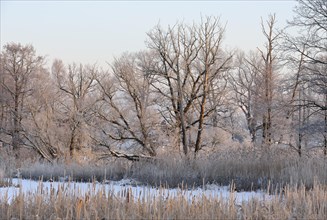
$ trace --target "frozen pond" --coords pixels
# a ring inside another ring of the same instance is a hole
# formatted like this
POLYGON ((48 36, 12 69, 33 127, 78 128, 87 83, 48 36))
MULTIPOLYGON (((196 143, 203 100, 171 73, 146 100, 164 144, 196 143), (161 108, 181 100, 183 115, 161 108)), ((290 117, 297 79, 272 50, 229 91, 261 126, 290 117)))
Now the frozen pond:
POLYGON ((0 199, 10 201, 22 192, 26 195, 30 194, 41 193, 46 196, 52 193, 57 193, 59 190, 67 196, 69 195, 78 196, 93 195, 100 192, 104 193, 106 195, 111 194, 120 197, 128 192, 136 199, 147 199, 155 197, 171 198, 178 196, 183 196, 191 201, 193 199, 200 199, 204 196, 207 198, 215 198, 232 199, 237 204, 241 204, 242 202, 250 200, 252 198, 256 198, 260 200, 265 200, 270 198, 270 196, 264 192, 259 191, 245 192, 230 192, 229 187, 227 186, 220 186, 212 184, 206 185, 205 186, 192 189, 182 189, 178 188, 168 189, 159 187, 159 188, 147 186, 141 186, 135 185, 133 180, 126 179, 119 181, 109 181, 106 183, 98 183, 62 182, 45 182, 21 179, 13 179, 12 183, 18 187, 6 187, 0 188, 0 199))

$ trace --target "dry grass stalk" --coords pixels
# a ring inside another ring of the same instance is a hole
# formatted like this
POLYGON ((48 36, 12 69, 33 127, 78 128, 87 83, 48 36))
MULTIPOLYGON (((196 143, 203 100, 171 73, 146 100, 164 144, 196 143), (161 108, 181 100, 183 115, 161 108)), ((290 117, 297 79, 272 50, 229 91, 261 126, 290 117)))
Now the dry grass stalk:
POLYGON ((133 195, 130 189, 124 190, 117 194, 107 191, 103 188, 98 191, 91 190, 84 195, 77 189, 69 194, 67 188, 61 186, 56 193, 51 189, 48 191, 42 189, 42 183, 36 193, 30 194, 18 193, 10 204, 5 196, 0 202, 0 219, 71 219, 163 219, 274 219, 325 219, 327 215, 327 190, 325 185, 315 182, 313 188, 309 190, 303 185, 297 187, 288 185, 282 190, 276 190, 278 193, 269 199, 262 199, 254 198, 240 204, 236 204, 233 192, 228 199, 217 196, 203 196, 188 198, 182 190, 176 196, 164 195, 163 188, 158 194, 154 195, 144 191, 138 195, 133 195))
POLYGON ((233 180, 237 191, 246 191, 266 188, 269 181, 273 187, 277 186, 281 187, 286 184, 297 185, 301 183, 305 184, 307 188, 312 188, 314 177, 317 177, 320 183, 327 183, 327 165, 325 158, 317 157, 308 157, 298 158, 297 153, 278 150, 266 152, 254 151, 246 149, 237 149, 226 152, 218 152, 209 156, 198 157, 196 160, 188 160, 177 155, 162 155, 152 162, 148 160, 131 163, 124 161, 118 160, 106 165, 85 165, 71 164, 68 166, 64 164, 32 164, 28 167, 21 170, 22 177, 27 179, 31 178, 37 181, 41 177, 45 180, 53 179, 54 180, 71 178, 71 180, 88 182, 94 180, 101 182, 108 180, 120 180, 124 178, 131 178, 145 184, 155 186, 164 185, 167 187, 177 187, 182 183, 192 188, 194 186, 201 186, 207 183, 215 183, 221 185, 230 185, 233 180))

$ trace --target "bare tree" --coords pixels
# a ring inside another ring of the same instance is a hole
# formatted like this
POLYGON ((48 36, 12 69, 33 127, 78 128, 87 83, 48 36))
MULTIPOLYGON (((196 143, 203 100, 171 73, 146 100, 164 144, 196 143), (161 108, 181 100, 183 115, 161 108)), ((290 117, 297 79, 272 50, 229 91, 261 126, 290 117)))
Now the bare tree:
MULTIPOLYGON (((306 105, 303 105, 303 99, 306 87, 305 83, 303 80, 305 74, 304 61, 304 57, 302 53, 297 57, 291 49, 290 51, 288 40, 289 40, 288 36, 284 33, 284 39, 283 50, 285 54, 285 63, 288 68, 288 77, 285 77, 285 81, 284 86, 288 97, 285 102, 284 106, 286 110, 286 120, 290 121, 289 126, 287 129, 289 136, 288 145, 295 148, 293 141, 295 133, 295 141, 297 146, 296 148, 300 157, 302 154, 302 147, 304 134, 305 120, 306 122, 309 118, 305 116, 307 111, 306 105)), ((306 49, 304 45, 301 52, 304 53, 306 49)))
MULTIPOLYGON (((158 24, 148 35, 150 39, 148 46, 155 51, 156 51, 159 58, 158 63, 159 64, 152 69, 152 74, 158 76, 157 80, 151 85, 158 90, 157 91, 171 102, 169 107, 166 109, 163 105, 163 110, 167 110, 168 115, 164 117, 167 123, 172 123, 170 119, 171 115, 175 121, 176 119, 176 129, 180 129, 177 134, 181 134, 183 149, 185 155, 188 151, 187 140, 186 127, 185 112, 186 106, 184 98, 185 88, 188 86, 186 82, 190 76, 191 64, 198 55, 199 50, 196 46, 197 39, 196 38, 194 29, 181 25, 177 25, 171 28, 169 27, 166 33, 158 24)), ((195 98, 197 88, 193 86, 190 96, 189 103, 192 103, 195 98)), ((200 77, 192 80, 198 82, 200 77)), ((162 115, 166 115, 163 112, 162 115)))
MULTIPOLYGON (((215 18, 208 17, 205 21, 202 21, 202 25, 199 29, 198 34, 200 50, 200 56, 203 58, 199 60, 202 62, 202 72, 199 74, 202 75, 202 95, 200 107, 200 112, 199 117, 197 137, 195 145, 195 154, 201 149, 201 141, 204 123, 204 118, 207 113, 205 109, 207 106, 207 98, 209 91, 215 88, 211 82, 214 82, 218 75, 225 71, 229 68, 229 62, 233 56, 224 57, 221 46, 224 33, 225 29, 219 25, 219 19, 215 18)), ((214 109, 218 106, 214 106, 213 110, 214 109)))
MULTIPOLYGON (((306 85, 308 93, 313 93, 310 95, 303 95, 299 97, 297 105, 303 113, 306 109, 311 112, 308 117, 320 117, 324 122, 327 109, 325 100, 327 92, 326 85, 327 80, 326 69, 327 64, 326 60, 327 54, 327 2, 323 0, 310 1, 304 0, 298 0, 298 4, 294 11, 296 15, 294 17, 292 21, 289 21, 289 29, 297 29, 299 34, 297 36, 285 35, 284 38, 288 49, 292 54, 293 61, 298 56, 298 65, 301 66, 301 73, 300 81, 294 81, 296 86, 299 82, 306 85)), ((322 126, 318 121, 315 127, 321 127, 324 139, 323 143, 325 156, 327 153, 327 143, 326 139, 327 131, 326 121, 322 126)), ((303 126, 309 126, 309 122, 306 118, 307 122, 303 126)), ((316 130, 310 128, 311 133, 316 130)))
POLYGON ((52 73, 55 77, 57 86, 59 90, 57 95, 62 96, 60 113, 64 116, 64 122, 69 126, 69 136, 68 145, 70 156, 72 159, 76 151, 80 150, 82 147, 86 147, 89 140, 89 135, 87 131, 88 123, 92 118, 91 115, 93 105, 96 101, 92 95, 95 91, 96 85, 96 79, 98 74, 98 70, 96 65, 91 66, 89 65, 86 66, 73 64, 66 67, 61 61, 57 60, 53 63, 52 69, 52 73))
POLYGON ((261 24, 262 28, 262 31, 265 37, 266 41, 265 47, 265 51, 258 49, 261 55, 261 58, 264 64, 264 68, 261 71, 263 78, 263 98, 264 107, 263 112, 264 110, 262 121, 262 133, 264 144, 269 147, 272 143, 272 114, 274 94, 274 83, 276 79, 276 73, 277 55, 275 51, 277 45, 277 41, 281 33, 274 33, 274 28, 276 21, 275 15, 270 15, 266 23, 267 27, 265 27, 263 20, 261 24))
MULTIPOLYGON (((7 77, 4 73, 3 67, 3 63, 2 62, 0 68, 1 66, 0 72, 1 70, 0 79, 0 103, 1 107, 0 124, 0 132, 1 136, 0 141, 1 141, 3 145, 10 145, 10 141, 6 141, 6 140, 5 136, 9 136, 11 135, 10 131, 11 127, 11 113, 10 109, 11 103, 11 97, 9 91, 3 86, 8 81, 7 77)), ((2 54, 0 54, 0 57, 2 61, 2 54)))
MULTIPOLYGON (((323 143, 322 145, 324 150, 324 155, 327 155, 327 65, 320 62, 315 64, 307 64, 306 67, 307 74, 305 76, 305 82, 308 86, 310 92, 314 94, 309 97, 305 97, 303 105, 307 107, 312 109, 313 114, 314 114, 321 119, 316 123, 316 127, 320 128, 318 132, 322 134, 323 139, 323 143)), ((327 62, 327 56, 325 56, 325 60, 321 59, 322 61, 327 62)))
POLYGON ((23 127, 24 131, 23 135, 26 140, 26 145, 31 147, 37 151, 41 157, 52 163, 56 159, 62 156, 62 149, 59 147, 63 145, 62 139, 64 131, 58 125, 58 106, 58 98, 56 94, 56 89, 54 81, 50 76, 50 73, 45 69, 43 69, 38 72, 36 79, 34 79, 31 85, 34 89, 33 94, 26 99, 26 110, 28 113, 23 122, 23 127))
POLYGON ((236 103, 242 111, 245 117, 247 123, 247 127, 251 136, 252 142, 255 143, 258 131, 262 130, 262 142, 264 146, 269 146, 272 144, 273 134, 273 129, 276 125, 277 121, 273 121, 274 115, 278 113, 277 110, 278 105, 276 92, 278 83, 278 76, 277 72, 279 59, 277 51, 278 41, 280 34, 279 32, 275 33, 275 26, 276 20, 275 15, 270 15, 266 23, 261 22, 262 31, 266 41, 263 49, 257 48, 257 52, 253 52, 248 55, 240 54, 235 63, 234 73, 229 76, 229 83, 234 94, 233 96, 236 103))
POLYGON ((142 52, 137 54, 123 54, 120 58, 115 60, 112 69, 113 77, 108 73, 103 74, 102 77, 97 79, 100 90, 100 99, 96 113, 103 125, 100 129, 100 133, 105 137, 97 137, 97 142, 101 145, 107 147, 111 152, 115 152, 115 147, 108 143, 108 139, 113 141, 113 143, 118 143, 126 150, 132 148, 134 155, 140 155, 137 149, 141 147, 141 153, 145 153, 151 157, 156 156, 156 149, 157 145, 155 140, 156 134, 156 127, 158 127, 158 118, 153 100, 154 98, 150 86, 152 79, 143 68, 145 60, 150 55, 142 52))
POLYGON ((24 46, 20 44, 12 43, 5 45, 2 53, 1 54, 1 72, 2 76, 1 83, 1 90, 6 92, 8 96, 5 102, 10 110, 10 116, 12 123, 9 133, 11 134, 12 139, 11 144, 16 153, 19 147, 23 143, 21 135, 22 131, 22 121, 23 117, 24 109, 26 105, 25 100, 31 93, 33 89, 30 87, 30 83, 33 78, 35 73, 38 69, 42 67, 43 63, 43 57, 37 56, 33 46, 29 45, 24 46))
MULTIPOLYGON (((217 106, 211 106, 208 102, 208 94, 218 87, 211 86, 218 85, 217 80, 222 79, 221 75, 225 72, 231 59, 231 55, 226 55, 222 49, 222 41, 225 29, 220 23, 219 18, 213 17, 208 17, 202 20, 199 26, 195 25, 189 26, 182 23, 178 23, 172 27, 168 27, 167 31, 163 30, 159 25, 154 28, 148 34, 149 38, 148 47, 156 54, 157 62, 155 66, 148 69, 156 80, 151 84, 161 96, 171 103, 161 107, 161 113, 166 121, 178 130, 178 134, 180 135, 184 154, 186 155, 191 147, 187 138, 187 131, 193 126, 197 125, 197 131, 195 136, 194 151, 196 153, 201 149, 202 135, 204 127, 204 119, 214 112, 217 106)), ((178 146, 180 142, 178 137, 178 146)))
POLYGON ((317 0, 313 1, 305 0, 298 0, 298 4, 294 11, 296 14, 291 22, 290 20, 288 24, 292 27, 299 28, 302 34, 298 36, 294 37, 290 37, 288 40, 291 46, 292 51, 296 51, 306 57, 309 62, 314 63, 319 63, 325 65, 327 65, 325 57, 327 49, 327 2, 324 0, 317 0), (307 50, 303 51, 303 45, 306 45, 307 50))
POLYGON ((242 111, 246 119, 248 131, 250 132, 252 142, 255 143, 258 130, 262 129, 262 125, 259 118, 260 117, 259 108, 260 104, 259 99, 260 86, 261 76, 260 70, 262 65, 262 61, 260 58, 260 54, 252 52, 246 56, 243 52, 239 53, 234 65, 235 65, 234 73, 229 75, 229 81, 231 89, 233 92, 233 98, 236 104, 242 111))

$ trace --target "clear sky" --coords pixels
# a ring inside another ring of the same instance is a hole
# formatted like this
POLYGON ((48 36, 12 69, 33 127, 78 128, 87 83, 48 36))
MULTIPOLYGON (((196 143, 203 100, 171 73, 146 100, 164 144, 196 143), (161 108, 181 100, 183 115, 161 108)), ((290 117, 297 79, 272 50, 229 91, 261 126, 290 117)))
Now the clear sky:
POLYGON ((121 54, 126 51, 134 52, 145 49, 146 32, 159 23, 164 27, 175 24, 179 20, 187 23, 200 22, 201 16, 219 16, 223 24, 227 23, 225 42, 227 48, 240 48, 246 51, 263 45, 263 39, 260 26, 261 18, 266 19, 270 13, 276 13, 277 21, 277 27, 281 28, 285 26, 287 20, 292 19, 295 1, 234 1, 103 1, 11 1, 1 0, 1 47, 8 42, 19 42, 23 44, 31 43, 39 55, 46 55, 49 65, 55 57, 61 59, 66 63, 77 62, 104 65, 106 61, 110 62, 121 54))

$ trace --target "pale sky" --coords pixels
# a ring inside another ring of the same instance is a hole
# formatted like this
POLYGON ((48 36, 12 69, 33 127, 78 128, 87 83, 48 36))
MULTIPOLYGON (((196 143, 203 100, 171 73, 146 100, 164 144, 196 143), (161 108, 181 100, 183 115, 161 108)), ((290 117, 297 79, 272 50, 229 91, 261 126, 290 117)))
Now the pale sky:
POLYGON ((232 49, 237 47, 246 51, 257 47, 261 47, 264 43, 260 25, 261 17, 265 20, 270 13, 276 13, 278 28, 283 28, 286 24, 286 20, 290 20, 293 16, 293 9, 296 4, 295 1, 209 1, 11 1, 1 0, 1 51, 4 44, 11 42, 28 43, 33 45, 39 55, 47 55, 48 66, 56 58, 62 59, 66 63, 76 62, 86 64, 92 64, 96 62, 100 65, 105 66, 106 61, 111 62, 114 57, 119 57, 124 51, 135 52, 145 49, 146 33, 152 28, 159 23, 165 28, 169 25, 173 25, 178 21, 184 21, 185 23, 200 22, 201 16, 220 16, 222 25, 227 23, 225 39, 225 47, 232 49))

